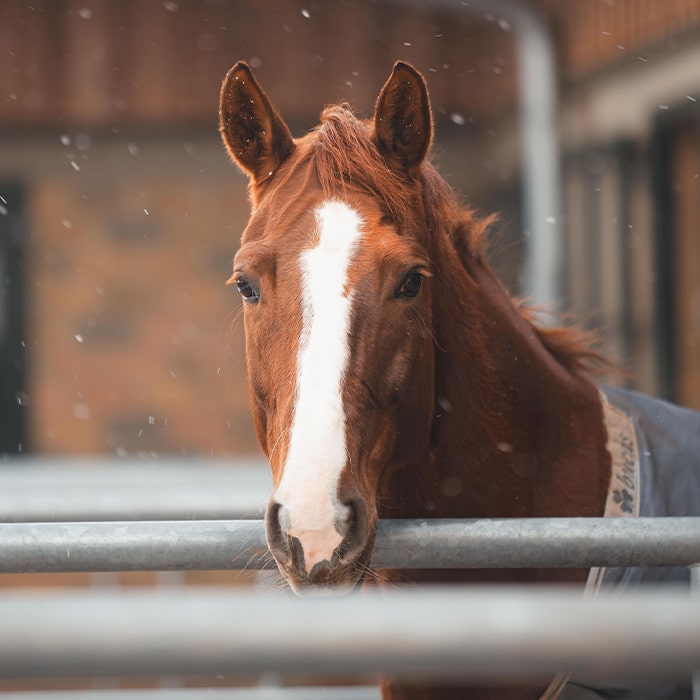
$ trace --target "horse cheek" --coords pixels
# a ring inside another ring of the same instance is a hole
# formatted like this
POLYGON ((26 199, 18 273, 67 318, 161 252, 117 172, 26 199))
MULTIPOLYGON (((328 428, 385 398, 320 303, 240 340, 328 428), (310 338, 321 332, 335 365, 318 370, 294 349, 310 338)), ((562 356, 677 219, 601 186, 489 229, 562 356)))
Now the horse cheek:
POLYGON ((257 360, 253 361, 252 354, 249 348, 246 353, 247 365, 247 378, 249 402, 253 416, 254 426, 257 438, 261 448, 266 455, 268 454, 267 433, 268 424, 267 417, 267 394, 264 381, 255 368, 260 366, 257 360))
POLYGON ((396 438, 392 460, 400 464, 420 460, 429 446, 430 436, 435 409, 434 394, 434 352, 431 344, 424 344, 419 347, 413 359, 402 393, 396 406, 396 438))
POLYGON ((268 458, 270 457, 270 450, 274 442, 274 427, 276 414, 277 398, 273 390, 276 385, 274 368, 270 363, 265 361, 264 350, 256 340, 259 336, 252 328, 246 327, 246 353, 249 402, 252 410, 256 435, 261 448, 268 458))

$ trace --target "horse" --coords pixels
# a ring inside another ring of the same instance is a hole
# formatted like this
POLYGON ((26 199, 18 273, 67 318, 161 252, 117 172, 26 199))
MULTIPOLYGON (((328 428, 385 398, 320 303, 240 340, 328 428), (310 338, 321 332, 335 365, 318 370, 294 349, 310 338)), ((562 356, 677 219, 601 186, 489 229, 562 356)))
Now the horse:
MULTIPOLYGON (((638 514, 640 502, 638 428, 658 411, 630 392, 602 389, 592 381, 590 371, 599 359, 582 333, 572 328, 538 327, 531 311, 508 294, 487 263, 485 245, 493 221, 462 205, 430 160, 433 122, 426 81, 412 65, 398 61, 378 95, 372 120, 358 119, 347 104, 326 106, 316 127, 296 140, 245 62, 238 62, 228 71, 220 94, 220 132, 231 159, 248 175, 251 216, 234 259, 232 279, 243 300, 248 386, 257 437, 271 467, 274 489, 264 518, 268 546, 286 583, 300 596, 342 595, 373 579, 426 582, 489 581, 591 583, 591 572, 581 570, 447 571, 374 572, 369 564, 379 518, 484 518, 561 517, 638 514)), ((463 688, 409 686, 387 681, 382 688, 384 699, 446 698, 528 700, 532 698, 579 697, 561 677, 545 687, 463 688)), ((681 457, 700 454, 700 422, 695 414, 684 412, 670 416, 669 425, 683 420, 697 431, 681 457)))

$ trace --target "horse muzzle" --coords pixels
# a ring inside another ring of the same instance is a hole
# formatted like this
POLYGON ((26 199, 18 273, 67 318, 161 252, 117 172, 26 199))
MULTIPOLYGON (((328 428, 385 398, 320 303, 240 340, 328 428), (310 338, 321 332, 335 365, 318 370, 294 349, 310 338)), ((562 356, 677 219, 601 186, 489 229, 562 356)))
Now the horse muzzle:
POLYGON ((265 521, 268 546, 281 572, 294 592, 301 596, 335 596, 347 594, 359 586, 368 568, 374 536, 369 524, 366 507, 360 498, 353 498, 334 506, 332 518, 326 523, 313 522, 309 523, 273 498, 266 509, 265 521))

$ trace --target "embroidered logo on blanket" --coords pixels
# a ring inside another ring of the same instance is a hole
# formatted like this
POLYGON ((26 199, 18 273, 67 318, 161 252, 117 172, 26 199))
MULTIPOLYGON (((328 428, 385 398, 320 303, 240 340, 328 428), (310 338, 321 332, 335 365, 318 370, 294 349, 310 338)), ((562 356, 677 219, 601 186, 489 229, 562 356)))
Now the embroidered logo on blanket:
POLYGON ((622 411, 608 402, 606 398, 602 396, 605 424, 608 432, 607 449, 611 456, 612 464, 611 477, 605 509, 604 517, 614 517, 631 516, 638 517, 640 504, 639 467, 639 458, 636 433, 631 419, 622 411))

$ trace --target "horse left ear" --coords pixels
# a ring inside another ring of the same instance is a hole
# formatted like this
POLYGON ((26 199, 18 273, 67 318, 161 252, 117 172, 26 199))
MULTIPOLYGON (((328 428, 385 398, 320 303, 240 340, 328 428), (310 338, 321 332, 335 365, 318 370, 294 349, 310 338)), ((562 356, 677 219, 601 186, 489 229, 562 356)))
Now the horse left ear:
POLYGON ((382 89, 377 100, 374 117, 374 140, 380 152, 387 160, 392 169, 413 174, 421 164, 428 152, 432 136, 432 121, 427 88, 422 75, 410 64, 399 61, 394 66, 392 73, 382 89))
POLYGON ((223 83, 220 99, 220 130, 226 146, 231 156, 242 169, 251 176, 255 184, 259 184, 271 176, 294 149, 294 142, 288 127, 275 110, 266 94, 256 80, 250 68, 245 62, 239 61, 230 69, 223 83))

